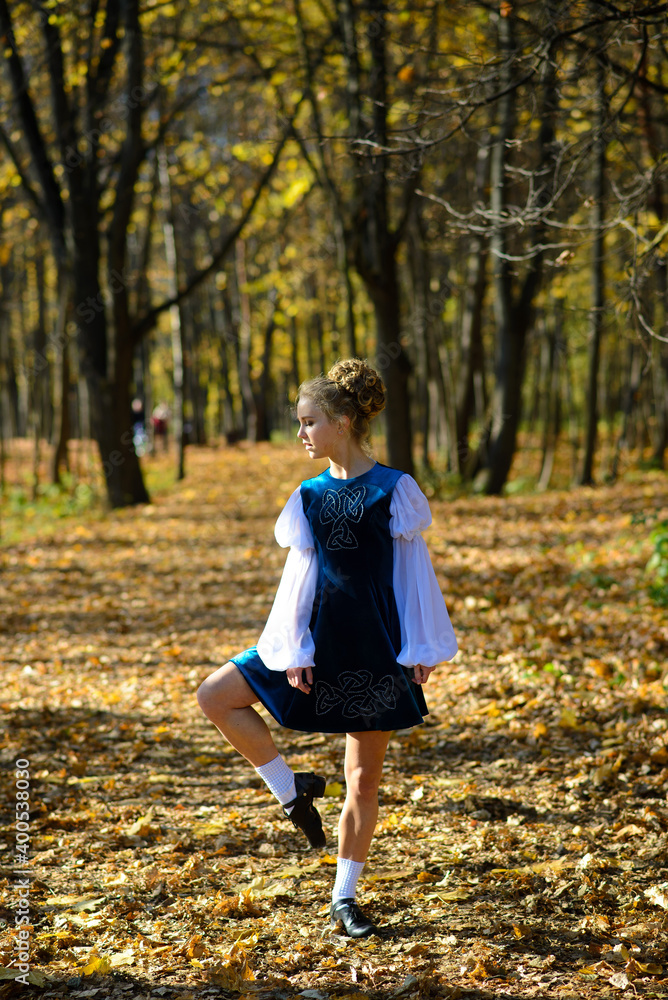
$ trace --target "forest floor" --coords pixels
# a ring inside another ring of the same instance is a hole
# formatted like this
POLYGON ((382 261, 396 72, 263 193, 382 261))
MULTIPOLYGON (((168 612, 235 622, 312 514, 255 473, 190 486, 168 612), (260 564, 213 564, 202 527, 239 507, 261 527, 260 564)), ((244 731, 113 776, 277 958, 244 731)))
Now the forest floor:
POLYGON ((431 712, 423 727, 396 734, 390 743, 376 836, 359 889, 360 903, 382 927, 381 934, 356 942, 329 931, 327 915, 336 857, 336 823, 343 797, 342 738, 276 730, 278 746, 295 769, 321 771, 330 783, 321 810, 329 838, 326 852, 309 851, 251 769, 224 744, 196 706, 195 691, 203 678, 231 655, 254 643, 267 615, 286 554, 273 542, 273 521, 295 485, 313 471, 291 445, 189 450, 187 480, 156 490, 152 505, 111 512, 97 510, 27 525, 0 544, 0 629, 3 813, 14 816, 16 760, 28 760, 31 814, 26 863, 12 819, 1 836, 0 995, 87 998, 293 998, 490 998, 667 997, 668 991, 668 626, 666 612, 649 594, 650 530, 668 516, 668 476, 639 472, 612 486, 495 498, 461 496, 431 501, 435 522, 426 537, 461 647, 455 661, 438 669, 424 689, 431 712), (16 920, 22 869, 30 871, 29 986, 16 982, 21 951, 16 920))

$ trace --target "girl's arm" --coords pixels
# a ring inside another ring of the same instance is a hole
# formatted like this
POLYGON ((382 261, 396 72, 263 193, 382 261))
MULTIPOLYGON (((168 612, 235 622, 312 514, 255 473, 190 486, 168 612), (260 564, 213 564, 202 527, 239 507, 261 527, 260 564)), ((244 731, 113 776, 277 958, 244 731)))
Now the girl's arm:
POLYGON ((275 535, 278 542, 282 547, 289 547, 289 551, 271 612, 257 645, 259 656, 270 670, 311 667, 314 663, 314 645, 309 626, 314 601, 317 578, 317 562, 311 530, 303 510, 299 487, 290 497, 276 524, 275 535))
MULTIPOLYGON (((390 530, 394 540, 393 588, 401 625, 401 650, 397 658, 403 666, 426 668, 428 672, 424 680, 436 665, 452 658, 457 651, 457 643, 444 600, 437 582, 427 547, 421 532, 432 523, 428 502, 412 477, 404 474, 395 487, 391 503, 390 530)), ((417 675, 423 676, 423 670, 416 671, 416 682, 421 683, 417 675)))

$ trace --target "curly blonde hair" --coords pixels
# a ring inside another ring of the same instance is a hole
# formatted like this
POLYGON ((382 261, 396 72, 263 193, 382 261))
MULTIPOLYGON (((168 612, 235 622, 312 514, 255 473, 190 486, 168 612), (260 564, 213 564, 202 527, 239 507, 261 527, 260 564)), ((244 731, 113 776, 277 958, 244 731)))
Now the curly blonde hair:
POLYGON ((380 376, 365 360, 357 358, 338 361, 328 372, 326 376, 318 376, 302 383, 298 390, 296 402, 307 397, 331 420, 335 421, 344 416, 348 417, 352 436, 368 451, 365 446, 370 430, 370 421, 385 407, 385 387, 380 376))

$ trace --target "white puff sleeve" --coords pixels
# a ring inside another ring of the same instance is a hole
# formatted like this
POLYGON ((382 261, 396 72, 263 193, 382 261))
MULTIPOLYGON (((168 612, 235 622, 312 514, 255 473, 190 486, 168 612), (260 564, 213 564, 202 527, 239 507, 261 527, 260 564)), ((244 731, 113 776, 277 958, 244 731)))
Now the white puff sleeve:
POLYGON ((314 601, 317 577, 317 562, 312 533, 303 509, 300 488, 296 488, 287 502, 276 523, 275 536, 278 544, 289 549, 282 576, 268 620, 257 644, 258 653, 268 669, 283 671, 291 667, 313 666, 315 649, 309 626, 314 601))
POLYGON ((428 501, 413 478, 406 474, 395 484, 390 509, 390 531, 394 540, 393 587, 401 625, 401 650, 397 658, 402 665, 409 667, 417 665, 434 666, 453 657, 458 649, 457 643, 444 600, 438 585, 426 544, 420 533, 432 522, 428 501))

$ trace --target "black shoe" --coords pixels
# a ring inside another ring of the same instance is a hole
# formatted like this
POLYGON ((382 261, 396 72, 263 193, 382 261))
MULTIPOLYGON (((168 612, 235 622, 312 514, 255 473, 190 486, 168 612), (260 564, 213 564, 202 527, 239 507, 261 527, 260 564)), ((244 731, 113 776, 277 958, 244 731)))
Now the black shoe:
POLYGON ((295 781, 297 796, 284 807, 284 813, 290 819, 294 826, 305 834, 311 846, 315 848, 321 848, 326 846, 326 839, 322 826, 321 818, 317 810, 312 803, 314 797, 323 797, 326 785, 324 777, 310 773, 297 772, 295 776, 295 781))
POLYGON ((332 903, 330 910, 330 925, 333 929, 340 923, 348 936, 355 938, 368 936, 378 932, 377 928, 363 913, 357 904, 354 898, 343 898, 332 903))

